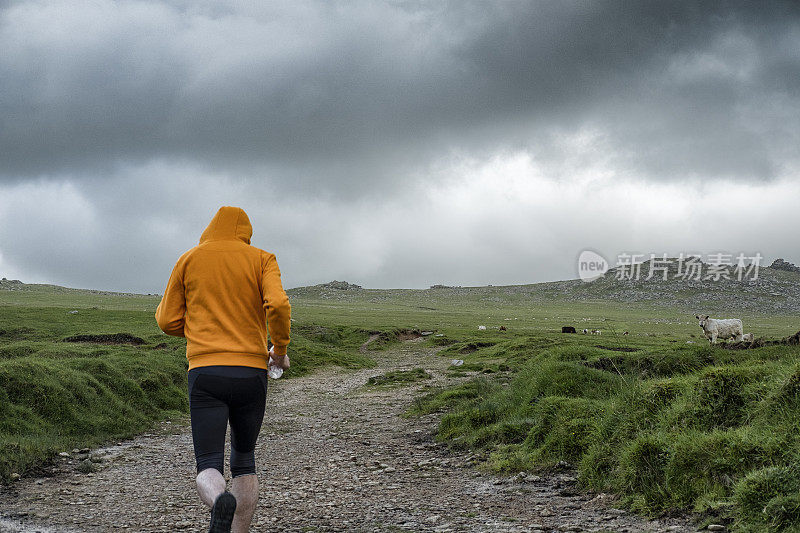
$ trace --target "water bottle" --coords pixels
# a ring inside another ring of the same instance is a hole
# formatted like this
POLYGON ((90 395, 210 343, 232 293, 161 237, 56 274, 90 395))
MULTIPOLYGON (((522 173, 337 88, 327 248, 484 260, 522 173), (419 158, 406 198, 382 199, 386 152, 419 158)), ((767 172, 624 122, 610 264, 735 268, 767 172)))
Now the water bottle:
POLYGON ((279 379, 282 375, 284 370, 276 365, 271 364, 271 361, 268 367, 268 376, 272 379, 279 379))
POLYGON ((283 374, 283 368, 280 367, 274 364, 272 358, 274 347, 271 342, 268 341, 268 376, 272 379, 279 379, 283 374))

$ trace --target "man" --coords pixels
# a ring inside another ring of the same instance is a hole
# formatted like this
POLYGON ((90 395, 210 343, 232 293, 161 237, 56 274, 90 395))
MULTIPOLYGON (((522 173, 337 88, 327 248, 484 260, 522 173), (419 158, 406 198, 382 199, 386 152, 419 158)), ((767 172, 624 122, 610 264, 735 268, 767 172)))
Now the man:
POLYGON ((258 481, 256 476, 254 450, 264 415, 267 384, 268 357, 278 367, 288 370, 290 362, 286 353, 290 338, 290 304, 282 286, 275 256, 250 245, 252 227, 246 214, 240 207, 221 207, 201 236, 199 245, 182 254, 172 272, 167 287, 155 315, 159 326, 166 334, 187 337, 188 380, 192 434, 197 467, 197 490, 202 501, 211 508, 210 533, 248 532, 258 498, 258 481), (225 436, 228 422, 231 428, 231 490, 227 493, 224 475, 224 452, 225 436), (268 352, 267 327, 273 346, 268 352))

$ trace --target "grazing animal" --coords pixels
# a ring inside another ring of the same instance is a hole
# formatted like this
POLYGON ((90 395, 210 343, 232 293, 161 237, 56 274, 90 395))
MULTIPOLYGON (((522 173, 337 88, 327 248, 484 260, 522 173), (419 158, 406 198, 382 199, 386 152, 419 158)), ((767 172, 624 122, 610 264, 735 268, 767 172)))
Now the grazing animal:
POLYGON ((601 335, 601 330, 593 329, 591 332, 592 335, 601 335))
POLYGON ((699 325, 703 330, 705 337, 709 340, 710 344, 715 344, 718 339, 724 340, 732 338, 736 341, 741 342, 743 338, 743 322, 739 319, 712 319, 707 315, 695 315, 699 321, 699 325))
POLYGON ((747 342, 752 343, 754 340, 754 334, 752 333, 746 333, 748 334, 744 334, 742 338, 743 342, 747 342))
POLYGON ((576 331, 575 327, 569 326, 565 326, 563 327, 562 328, 562 333, 576 333, 576 331))
POLYGON ((629 333, 630 332, 626 331, 622 334, 625 336, 629 335, 629 333))
POLYGON ((500 326, 499 329, 501 331, 507 331, 507 330, 506 326, 500 326))
POLYGON ((478 328, 478 330, 486 330, 486 326, 484 325, 479 325, 478 328))
POLYGON ((582 331, 583 334, 589 334, 589 330, 584 328, 582 331))

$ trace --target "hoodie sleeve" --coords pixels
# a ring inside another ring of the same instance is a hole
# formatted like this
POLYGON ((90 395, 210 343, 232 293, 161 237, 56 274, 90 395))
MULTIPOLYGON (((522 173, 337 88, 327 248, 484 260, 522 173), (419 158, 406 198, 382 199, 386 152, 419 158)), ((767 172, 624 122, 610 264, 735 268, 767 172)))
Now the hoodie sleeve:
POLYGON ((291 315, 291 307, 287 296, 282 286, 279 268, 274 254, 264 253, 262 257, 262 287, 263 305, 267 316, 269 336, 274 346, 274 354, 279 355, 285 354, 290 341, 291 315))
POLYGON ((161 330, 168 334, 173 336, 184 337, 184 331, 186 308, 183 280, 182 263, 180 260, 174 268, 171 274, 165 291, 161 301, 157 308, 155 315, 156 320, 161 330))

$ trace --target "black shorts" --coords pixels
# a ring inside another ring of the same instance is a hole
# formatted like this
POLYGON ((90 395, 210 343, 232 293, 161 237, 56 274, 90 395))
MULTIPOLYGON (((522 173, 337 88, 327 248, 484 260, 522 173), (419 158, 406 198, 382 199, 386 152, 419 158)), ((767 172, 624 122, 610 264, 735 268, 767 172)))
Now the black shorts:
POLYGON ((224 474, 224 450, 226 431, 229 422, 231 429, 231 454, 230 465, 232 476, 255 474, 254 448, 264 417, 267 388, 267 370, 240 366, 208 366, 191 369, 188 374, 188 385, 193 443, 198 473, 208 468, 214 468, 224 474))

